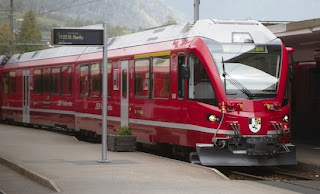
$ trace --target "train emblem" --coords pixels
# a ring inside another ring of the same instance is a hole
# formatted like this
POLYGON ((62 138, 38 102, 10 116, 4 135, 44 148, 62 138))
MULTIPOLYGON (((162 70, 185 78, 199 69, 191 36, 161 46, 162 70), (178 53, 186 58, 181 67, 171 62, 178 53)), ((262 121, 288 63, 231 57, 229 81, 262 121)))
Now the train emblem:
POLYGON ((261 118, 249 118, 249 128, 253 133, 257 133, 261 128, 261 118))

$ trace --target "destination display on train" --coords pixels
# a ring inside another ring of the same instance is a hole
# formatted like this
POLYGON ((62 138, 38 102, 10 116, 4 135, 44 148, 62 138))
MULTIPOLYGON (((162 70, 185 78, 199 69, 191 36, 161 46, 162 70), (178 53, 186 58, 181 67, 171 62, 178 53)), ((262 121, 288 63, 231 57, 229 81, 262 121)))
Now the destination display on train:
POLYGON ((62 28, 64 29, 56 28, 52 30, 52 44, 55 45, 103 45, 103 30, 95 29, 80 29, 74 28, 70 29, 62 28))

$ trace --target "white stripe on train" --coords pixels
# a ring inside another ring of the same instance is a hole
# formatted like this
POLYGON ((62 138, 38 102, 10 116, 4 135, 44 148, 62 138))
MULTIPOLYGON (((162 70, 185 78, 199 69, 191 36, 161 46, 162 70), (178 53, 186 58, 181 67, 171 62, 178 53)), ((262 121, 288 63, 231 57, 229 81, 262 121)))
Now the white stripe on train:
MULTIPOLYGON (((204 127, 188 124, 184 124, 168 122, 156 121, 137 119, 130 119, 129 117, 129 123, 136 124, 154 126, 158 127, 173 128, 185 130, 190 130, 202 132, 209 133, 213 134, 216 133, 217 129, 215 129, 204 127)), ((98 119, 102 119, 102 115, 93 114, 85 113, 81 113, 73 111, 58 110, 46 109, 42 109, 30 108, 31 113, 32 112, 36 112, 51 113, 60 114, 73 115, 77 117, 90 118, 98 119)), ((5 110, 13 110, 22 111, 22 107, 14 107, 2 106, 1 108, 5 110)), ((222 134, 233 135, 234 133, 233 131, 225 130, 219 130, 218 134, 222 134)), ((121 121, 121 117, 108 116, 108 120, 117 121, 121 121)), ((276 135, 276 131, 268 131, 268 135, 276 135)), ((255 136, 259 137, 261 135, 250 135, 250 137, 254 137, 255 136)), ((246 135, 243 136, 246 137, 246 135)))

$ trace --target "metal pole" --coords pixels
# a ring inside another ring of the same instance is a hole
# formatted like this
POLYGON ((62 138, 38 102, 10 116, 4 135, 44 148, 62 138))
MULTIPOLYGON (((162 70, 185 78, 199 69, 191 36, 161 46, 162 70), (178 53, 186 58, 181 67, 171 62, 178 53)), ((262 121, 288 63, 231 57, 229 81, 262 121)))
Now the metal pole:
POLYGON ((10 5, 10 16, 9 14, 10 20, 10 56, 14 55, 13 54, 13 0, 11 0, 10 5))
POLYGON ((102 159, 98 161, 101 163, 106 163, 110 162, 107 159, 107 93, 108 89, 107 78, 108 74, 107 53, 107 44, 108 40, 107 33, 107 23, 105 23, 103 24, 104 32, 103 39, 104 43, 103 50, 103 77, 102 92, 103 96, 102 111, 102 159))
POLYGON ((194 0, 194 22, 198 21, 199 19, 199 10, 200 0, 194 0))

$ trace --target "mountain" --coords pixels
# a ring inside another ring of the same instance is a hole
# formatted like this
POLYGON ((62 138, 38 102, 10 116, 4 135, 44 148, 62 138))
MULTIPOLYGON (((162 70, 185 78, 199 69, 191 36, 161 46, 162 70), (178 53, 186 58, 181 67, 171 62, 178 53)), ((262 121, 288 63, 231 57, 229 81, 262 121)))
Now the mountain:
MULTIPOLYGON (((38 16, 53 15, 60 16, 61 19, 70 19, 88 21, 105 21, 114 25, 124 26, 133 29, 143 29, 158 26, 163 24, 171 17, 178 22, 181 22, 187 20, 187 16, 183 13, 169 6, 167 0, 93 0, 14 0, 15 11, 26 11, 32 9, 38 16)), ((11 0, 0 0, 4 5, 8 8, 11 0)))

